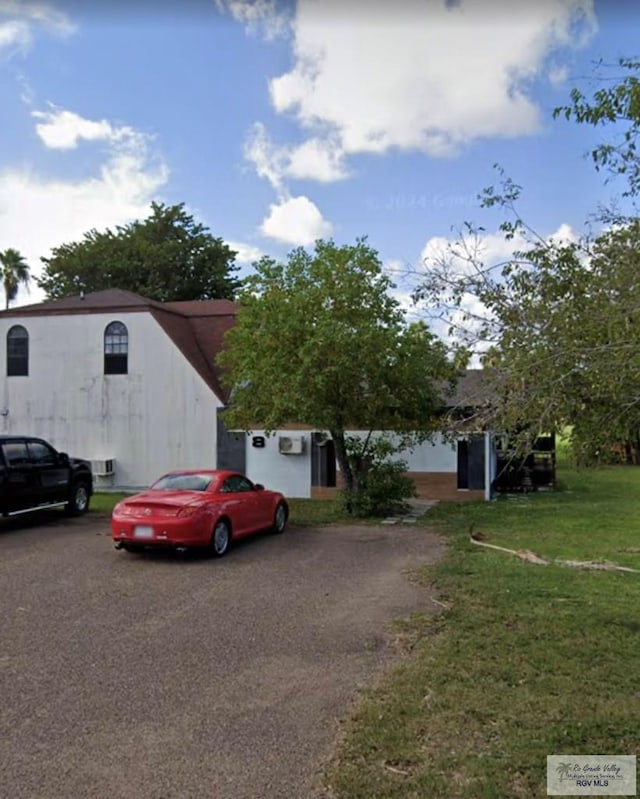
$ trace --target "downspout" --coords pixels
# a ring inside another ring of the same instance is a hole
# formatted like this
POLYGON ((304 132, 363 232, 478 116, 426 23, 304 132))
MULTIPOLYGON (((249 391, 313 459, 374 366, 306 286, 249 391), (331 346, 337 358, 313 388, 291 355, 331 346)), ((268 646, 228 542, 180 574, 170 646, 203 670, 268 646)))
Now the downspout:
POLYGON ((485 433, 485 475, 484 479, 485 485, 485 501, 491 501, 492 497, 492 492, 491 488, 493 479, 493 437, 490 431, 486 430, 485 433))

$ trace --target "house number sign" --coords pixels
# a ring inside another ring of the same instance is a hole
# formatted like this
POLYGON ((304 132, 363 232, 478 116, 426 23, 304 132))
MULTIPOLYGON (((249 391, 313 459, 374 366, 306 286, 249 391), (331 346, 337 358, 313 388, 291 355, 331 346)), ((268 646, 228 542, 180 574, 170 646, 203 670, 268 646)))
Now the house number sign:
POLYGON ((264 448, 265 446, 265 437, 263 436, 253 436, 252 439, 252 446, 256 448, 264 448))

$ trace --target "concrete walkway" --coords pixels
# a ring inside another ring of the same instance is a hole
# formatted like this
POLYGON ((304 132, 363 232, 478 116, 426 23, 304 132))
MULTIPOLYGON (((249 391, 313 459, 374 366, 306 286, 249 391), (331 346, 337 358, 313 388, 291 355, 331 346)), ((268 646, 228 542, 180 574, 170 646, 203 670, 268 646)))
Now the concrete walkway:
POLYGON ((429 511, 433 507, 438 504, 439 500, 429 500, 413 499, 408 504, 410 509, 405 513, 388 517, 381 522, 385 525, 408 524, 415 524, 419 518, 429 511))

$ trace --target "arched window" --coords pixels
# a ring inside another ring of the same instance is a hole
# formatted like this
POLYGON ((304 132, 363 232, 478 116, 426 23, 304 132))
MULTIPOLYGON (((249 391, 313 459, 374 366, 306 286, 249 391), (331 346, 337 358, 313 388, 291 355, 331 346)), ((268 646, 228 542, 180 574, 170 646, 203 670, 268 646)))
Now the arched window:
POLYGON ((7 376, 28 376, 29 356, 29 338, 27 330, 22 325, 15 325, 10 328, 7 334, 7 376))
POLYGON ((114 321, 109 324, 105 329, 104 338, 104 374, 127 374, 128 370, 128 332, 126 327, 122 322, 114 321))

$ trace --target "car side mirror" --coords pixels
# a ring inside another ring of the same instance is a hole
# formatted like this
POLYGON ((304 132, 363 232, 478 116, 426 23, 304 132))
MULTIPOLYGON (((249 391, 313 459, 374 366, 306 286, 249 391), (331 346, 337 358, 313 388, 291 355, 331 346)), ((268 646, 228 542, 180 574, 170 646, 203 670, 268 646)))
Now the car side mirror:
POLYGON ((262 491, 265 489, 264 485, 257 483, 255 484, 254 485, 254 489, 257 491, 262 491))
POLYGON ((70 462, 69 456, 68 454, 64 452, 60 452, 59 454, 58 452, 58 463, 63 466, 69 466, 70 462))

